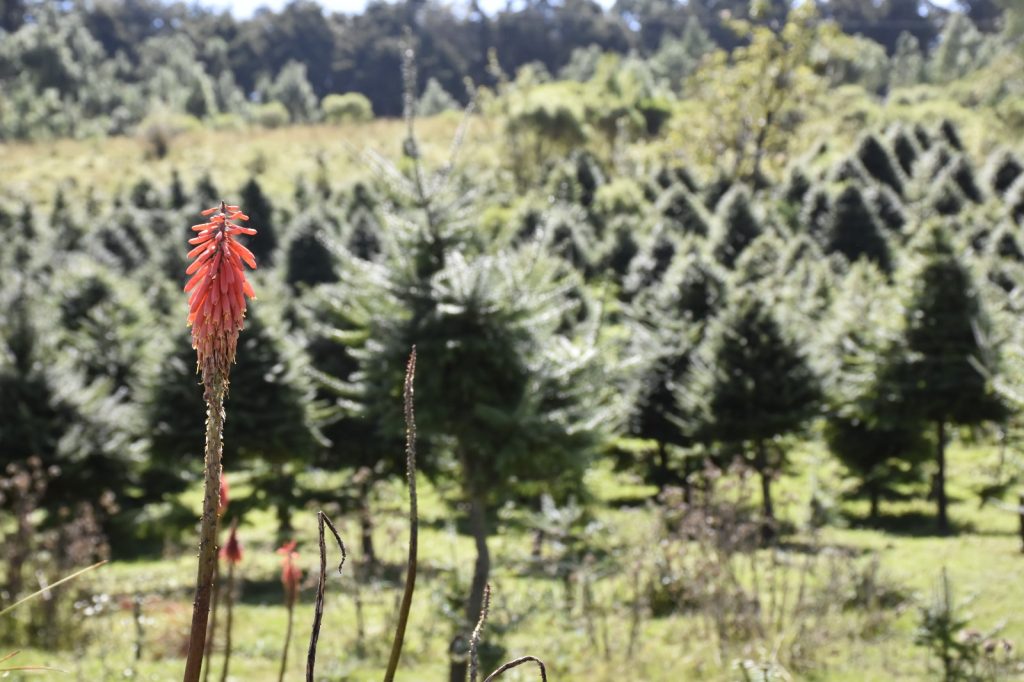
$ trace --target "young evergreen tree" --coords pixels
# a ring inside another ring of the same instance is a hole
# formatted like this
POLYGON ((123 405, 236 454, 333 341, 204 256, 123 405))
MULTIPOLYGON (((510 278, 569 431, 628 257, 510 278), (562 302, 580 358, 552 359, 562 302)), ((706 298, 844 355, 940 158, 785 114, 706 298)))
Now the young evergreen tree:
POLYGON ((876 219, 868 207, 861 192, 856 185, 848 184, 836 199, 826 225, 824 244, 826 253, 840 253, 853 263, 862 258, 872 261, 885 272, 890 272, 892 267, 890 250, 876 219))
POLYGON ((659 197, 655 205, 655 210, 668 227, 680 235, 689 234, 703 237, 707 235, 710 219, 698 198, 682 184, 674 184, 664 191, 659 197))
POLYGON ((916 138, 901 125, 893 131, 890 139, 890 143, 893 153, 903 172, 908 177, 912 175, 915 163, 920 155, 921 151, 918 145, 916 138))
POLYGON ((738 185, 727 192, 718 205, 709 239, 710 248, 715 258, 727 268, 732 268, 741 253, 762 233, 763 229, 753 212, 749 190, 744 186, 738 185))
POLYGON ((1003 196, 1020 176, 1024 175, 1024 165, 1016 155, 1006 150, 1002 150, 995 153, 989 158, 983 173, 984 180, 983 184, 991 190, 996 196, 1003 196))
POLYGON ((771 456, 771 442, 779 437, 796 431, 817 413, 821 399, 819 380, 804 357, 802 349, 785 335, 767 305, 750 291, 736 291, 725 309, 714 321, 695 367, 693 378, 678 397, 687 410, 698 404, 702 412, 698 436, 705 439, 741 449, 761 476, 763 514, 769 522, 775 517, 771 486, 772 478, 784 462, 771 456))
POLYGON ((707 322, 720 306, 724 298, 725 277, 714 264, 703 258, 698 251, 680 255, 673 263, 660 286, 641 295, 633 305, 631 317, 633 356, 642 360, 642 368, 637 374, 637 388, 630 419, 632 434, 655 443, 655 463, 650 469, 652 482, 660 487, 680 482, 689 490, 687 475, 693 470, 690 458, 684 460, 682 473, 675 471, 669 456, 668 445, 684 447, 694 444, 691 414, 684 413, 675 397, 676 388, 687 381, 694 349, 702 339, 707 322))
POLYGON ((993 392, 977 363, 990 372, 995 370, 989 350, 980 345, 979 330, 985 330, 986 321, 969 271, 956 254, 945 227, 938 223, 925 226, 916 244, 922 261, 911 280, 911 293, 906 310, 906 346, 909 353, 905 367, 904 407, 906 413, 933 425, 935 432, 937 474, 934 478, 939 531, 945 533, 950 529, 946 491, 946 462, 947 428, 950 424, 971 425, 1002 418, 1006 413, 1006 407, 993 392))
POLYGON ((823 379, 828 407, 824 433, 826 443, 852 475, 858 478, 870 501, 869 517, 873 522, 879 518, 881 497, 896 483, 917 479, 919 466, 928 456, 927 440, 919 423, 902 415, 894 401, 899 392, 897 378, 899 362, 906 355, 900 338, 898 301, 884 275, 871 263, 862 260, 853 266, 843 282, 822 335, 822 346, 816 354, 823 379))
POLYGON ((896 163, 886 148, 876 136, 868 134, 861 139, 856 152, 857 156, 867 173, 877 181, 886 185, 899 194, 903 191, 903 179, 896 163))
POLYGON ((268 265, 272 265, 278 246, 278 239, 272 204, 263 192, 260 184, 255 177, 251 177, 242 188, 239 195, 239 205, 245 207, 246 213, 250 219, 248 224, 258 230, 258 238, 239 241, 245 244, 255 256, 258 264, 262 267, 268 265))
MULTIPOLYGON (((295 499, 302 499, 296 487, 295 475, 298 467, 309 462, 321 446, 311 411, 313 392, 305 372, 305 359, 300 349, 286 337, 279 314, 266 303, 249 308, 246 318, 246 333, 241 336, 237 362, 232 369, 230 392, 227 399, 230 417, 225 423, 225 466, 230 470, 244 467, 253 471, 254 491, 249 499, 238 502, 245 507, 276 508, 281 533, 288 531, 295 499)), ((150 383, 148 410, 153 457, 169 462, 192 462, 197 471, 200 466, 205 432, 203 421, 195 417, 204 411, 202 391, 197 388, 195 354, 184 334, 177 341, 150 383)))

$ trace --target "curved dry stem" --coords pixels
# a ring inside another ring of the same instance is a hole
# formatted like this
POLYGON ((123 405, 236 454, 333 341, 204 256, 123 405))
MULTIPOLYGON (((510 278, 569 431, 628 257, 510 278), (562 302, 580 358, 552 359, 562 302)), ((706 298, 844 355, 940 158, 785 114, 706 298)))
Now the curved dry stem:
POLYGON ((338 573, 341 574, 347 557, 346 548, 337 530, 325 513, 321 509, 318 513, 320 561, 320 572, 315 603, 315 611, 307 659, 306 678, 308 682, 313 682, 317 647, 322 622, 326 581, 326 558, 325 525, 332 531, 341 553, 341 559, 338 566, 338 573))
POLYGON ((469 678, 470 682, 476 682, 479 671, 479 645, 484 627, 489 613, 491 594, 491 588, 489 582, 484 589, 482 606, 478 622, 471 635, 470 642, 470 661, 469 678))
MULTIPOLYGON (((35 592, 26 596, 14 603, 1 610, 0 611, 0 616, 2 616, 24 603, 81 575, 108 563, 108 560, 102 560, 67 576, 35 592)), ((19 652, 14 652, 0 659, 0 661, 6 660, 19 652)))
POLYGON ((410 501, 410 511, 409 515, 410 529, 405 587, 399 612, 392 649, 384 679, 385 682, 393 682, 397 669, 409 616, 416 580, 418 544, 418 506, 416 486, 416 430, 414 408, 414 381, 416 365, 416 346, 411 351, 407 366, 404 384, 404 412, 406 427, 406 455, 407 473, 410 501))
POLYGON ((483 682, 490 682, 509 670, 529 662, 535 662, 538 666, 542 682, 547 682, 546 669, 545 664, 539 659, 533 656, 523 656, 523 657, 510 661, 501 666, 485 678, 483 682))

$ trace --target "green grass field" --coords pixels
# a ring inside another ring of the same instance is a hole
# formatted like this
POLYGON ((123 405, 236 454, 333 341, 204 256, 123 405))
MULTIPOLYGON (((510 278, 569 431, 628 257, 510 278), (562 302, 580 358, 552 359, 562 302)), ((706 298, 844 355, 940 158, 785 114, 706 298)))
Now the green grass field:
MULTIPOLYGON (((704 616, 685 614, 654 618, 637 600, 630 577, 657 552, 650 544, 658 520, 650 505, 612 506, 607 499, 647 492, 630 477, 599 466, 587 479, 596 502, 591 544, 606 551, 583 565, 591 595, 585 603, 578 582, 571 605, 562 580, 545 575, 545 565, 530 559, 531 538, 518 511, 505 514, 492 544, 494 601, 489 641, 500 643, 506 658, 532 652, 545 660, 555 680, 741 680, 740 662, 778 661, 794 680, 934 680, 939 674, 923 649, 913 646, 919 604, 929 600, 944 566, 973 629, 1024 642, 1024 623, 1017 606, 1024 601, 1024 562, 1014 514, 991 506, 979 508, 976 495, 997 455, 993 447, 955 447, 952 451, 952 516, 960 530, 953 538, 929 534, 931 507, 922 501, 886 503, 881 529, 862 528, 866 504, 856 500, 836 505, 832 524, 812 536, 804 531, 790 536, 772 553, 758 552, 765 609, 771 599, 786 600, 784 585, 811 564, 806 583, 823 592, 812 623, 784 617, 746 645, 717 646, 704 616), (850 585, 840 576, 878 561, 878 585, 903 593, 906 601, 897 607, 854 611, 841 607, 850 585)), ((165 559, 108 564, 79 585, 111 596, 97 615, 83 615, 80 634, 54 650, 25 649, 18 658, 22 664, 43 664, 66 671, 72 679, 174 679, 179 673, 188 630, 190 585, 194 571, 193 552, 169 547, 165 559), (128 598, 144 593, 140 635, 128 598), (141 643, 141 659, 133 660, 136 643, 141 643)), ((345 575, 329 574, 326 611, 319 653, 318 680, 378 680, 386 661, 405 549, 404 489, 397 483, 381 486, 376 503, 379 524, 374 534, 384 577, 352 576, 359 565, 356 524, 342 515, 335 518, 351 549, 345 575)), ((439 679, 445 674, 451 611, 450 586, 468 583, 472 566, 472 542, 451 524, 444 494, 424 483, 420 576, 399 680, 439 679)), ((275 680, 286 620, 277 573, 274 521, 270 514, 250 513, 240 534, 245 550, 230 680, 275 680)), ((316 566, 315 514, 312 509, 295 514, 296 531, 306 578, 297 611, 287 679, 300 679, 305 667, 316 566)), ((820 485, 838 486, 835 467, 812 445, 801 446, 780 485, 786 521, 799 525, 807 515, 812 478, 820 485)), ((534 679, 534 672, 523 668, 508 679, 534 679)), ((219 680, 220 657, 215 655, 212 675, 219 680)), ((198 489, 187 496, 198 512, 198 489)))

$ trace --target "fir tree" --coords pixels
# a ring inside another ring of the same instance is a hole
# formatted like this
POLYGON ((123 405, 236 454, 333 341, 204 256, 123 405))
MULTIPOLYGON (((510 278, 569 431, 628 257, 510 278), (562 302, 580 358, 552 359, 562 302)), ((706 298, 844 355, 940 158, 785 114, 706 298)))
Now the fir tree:
POLYGON ((709 236, 709 243, 714 257, 726 267, 731 268, 745 248, 749 245, 764 231, 751 209, 749 192, 744 186, 739 185, 728 192, 718 205, 712 230, 709 236))
POLYGON ((263 192, 257 178, 251 177, 242 188, 239 195, 239 205, 245 207, 246 213, 250 219, 248 224, 258 230, 258 238, 241 240, 254 255, 261 266, 273 264, 274 257, 278 246, 278 240, 272 204, 263 192))
POLYGON ((682 234, 691 234, 703 237, 707 235, 709 219, 699 201, 682 183, 671 186, 662 193, 655 205, 655 210, 663 219, 670 228, 682 234))
POLYGON ((984 185, 989 188, 997 195, 1001 196, 1005 194, 1018 178, 1024 175, 1024 165, 1013 153, 1006 150, 1002 150, 993 154, 988 160, 984 173, 985 180, 984 185))
POLYGON ((889 152, 874 135, 868 134, 861 139, 856 154, 867 173, 877 181, 886 185, 899 194, 903 192, 903 180, 895 162, 889 152))
POLYGON ((768 307, 750 292, 740 291, 713 323, 698 362, 698 369, 680 396, 681 404, 691 410, 696 402, 703 414, 698 435, 706 440, 741 448, 761 476, 763 512, 767 520, 775 519, 770 481, 783 464, 771 457, 771 442, 778 437, 794 432, 816 414, 821 397, 818 379, 803 356, 802 349, 786 337, 768 307))
POLYGON ((905 175, 909 176, 913 174, 914 165, 920 155, 920 151, 916 139, 901 126, 896 128, 891 137, 890 143, 895 157, 905 175))
POLYGON ((328 221, 321 211, 303 212, 295 218, 289 230, 290 237, 285 248, 285 281, 293 287, 308 286, 337 281, 338 277, 335 264, 335 257, 326 241, 325 225, 328 221))
POLYGON ((979 340, 978 331, 985 329, 985 319, 969 272, 956 255, 945 228, 939 224, 926 227, 918 242, 922 263, 912 279, 912 290, 906 310, 906 345, 909 352, 905 367, 904 410, 915 418, 931 423, 935 428, 937 472, 935 482, 939 530, 948 533, 949 525, 945 485, 947 430, 949 424, 972 425, 1001 418, 1005 413, 1005 407, 990 389, 976 362, 993 371, 991 356, 979 340))
POLYGON ((840 253, 852 262, 863 258, 873 262, 886 272, 891 271, 891 257, 889 248, 878 224, 868 207, 859 189, 852 184, 845 187, 835 201, 826 226, 825 235, 825 252, 830 253, 840 253))
POLYGON ((856 263, 847 275, 832 309, 824 334, 823 347, 818 356, 826 366, 822 368, 828 407, 824 436, 829 448, 861 483, 870 500, 870 520, 878 520, 881 497, 896 483, 915 479, 919 464, 927 457, 927 442, 918 423, 903 416, 893 403, 893 396, 898 395, 899 387, 896 381, 896 369, 905 352, 900 343, 898 301, 892 294, 883 274, 869 262, 856 263))

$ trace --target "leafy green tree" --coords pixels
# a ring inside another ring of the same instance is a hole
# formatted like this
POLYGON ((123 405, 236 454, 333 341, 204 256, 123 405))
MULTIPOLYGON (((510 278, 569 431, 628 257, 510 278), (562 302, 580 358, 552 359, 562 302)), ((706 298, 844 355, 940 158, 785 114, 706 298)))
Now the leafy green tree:
POLYGON ((736 291, 724 310, 713 322, 691 380, 680 397, 682 404, 691 409, 697 405, 701 411, 699 437, 740 449, 751 461, 761 478, 763 512, 767 520, 775 519, 771 486, 772 479, 783 463, 781 459, 773 459, 770 446, 773 440, 797 430, 817 413, 821 399, 819 380, 804 357, 803 350, 786 336, 767 305, 750 291, 736 291))
POLYGON ((709 245, 716 260, 729 268, 733 266, 740 255, 764 230, 752 210, 750 193, 745 186, 739 185, 730 190, 718 204, 713 225, 709 235, 709 245))
POLYGON ((890 84, 895 87, 907 87, 922 83, 925 78, 925 70, 924 57, 919 40, 912 34, 903 30, 897 39, 895 50, 890 62, 890 84))
POLYGON ((317 117, 319 110, 316 95, 307 77, 307 68, 305 64, 294 61, 290 61, 283 66, 275 79, 266 92, 267 100, 281 103, 287 110, 291 121, 296 123, 312 121, 317 117))
POLYGON ((840 253, 852 262, 862 258, 872 261, 884 271, 889 272, 892 267, 890 250, 880 227, 857 186, 849 183, 836 198, 826 224, 824 246, 827 253, 840 253))
POLYGON ((916 245, 922 259, 911 280, 911 291, 906 310, 906 346, 909 352, 905 367, 904 410, 915 418, 932 424, 935 428, 936 466, 935 488, 939 530, 944 533, 950 530, 947 507, 945 454, 948 424, 973 425, 1002 418, 1007 410, 992 390, 978 365, 990 372, 994 371, 994 358, 979 338, 979 330, 985 330, 986 319, 969 271, 961 261, 951 243, 946 228, 937 223, 924 227, 916 245))
POLYGON ((358 93, 346 93, 344 94, 332 94, 325 97, 321 103, 321 107, 324 119, 330 123, 337 124, 349 122, 365 122, 373 119, 373 108, 369 99, 358 93))

